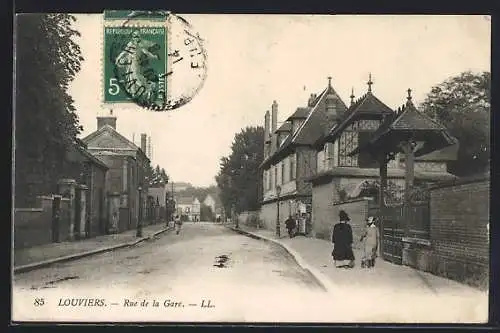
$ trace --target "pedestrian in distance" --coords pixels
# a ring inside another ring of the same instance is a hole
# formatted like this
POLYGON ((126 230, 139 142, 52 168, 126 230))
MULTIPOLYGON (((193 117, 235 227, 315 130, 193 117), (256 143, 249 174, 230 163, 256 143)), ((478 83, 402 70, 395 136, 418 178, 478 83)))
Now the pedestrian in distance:
POLYGON ((378 249, 379 237, 379 231, 375 223, 376 219, 372 216, 368 217, 366 226, 364 232, 361 237, 360 241, 362 242, 363 256, 362 254, 361 267, 364 268, 370 268, 374 267, 378 249))
POLYGON ((354 263, 355 257, 352 248, 353 239, 352 228, 348 223, 350 219, 348 215, 345 211, 341 210, 339 213, 339 218, 340 222, 334 225, 332 236, 332 242, 334 246, 332 253, 332 255, 336 268, 350 268, 354 267, 354 263))
POLYGON ((285 222, 285 225, 287 229, 289 237, 292 238, 293 238, 294 234, 294 230, 296 226, 296 222, 292 217, 290 214, 288 218, 285 222))
POLYGON ((182 221, 179 215, 176 215, 174 222, 175 223, 176 233, 178 235, 180 233, 182 225, 182 221))

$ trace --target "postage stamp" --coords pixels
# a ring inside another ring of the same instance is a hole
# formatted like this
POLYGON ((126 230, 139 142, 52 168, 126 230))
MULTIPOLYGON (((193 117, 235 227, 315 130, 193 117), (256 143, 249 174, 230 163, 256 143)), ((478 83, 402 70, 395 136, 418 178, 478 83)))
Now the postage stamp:
POLYGON ((198 33, 194 32, 189 22, 181 17, 169 12, 159 11, 105 11, 104 16, 103 76, 103 104, 116 104, 134 106, 155 111, 162 111, 176 109, 189 102, 202 87, 206 76, 206 53, 198 33))
POLYGON ((132 101, 140 105, 164 105, 166 98, 166 80, 167 62, 166 27, 105 27, 104 66, 104 97, 106 102, 128 102, 132 101))

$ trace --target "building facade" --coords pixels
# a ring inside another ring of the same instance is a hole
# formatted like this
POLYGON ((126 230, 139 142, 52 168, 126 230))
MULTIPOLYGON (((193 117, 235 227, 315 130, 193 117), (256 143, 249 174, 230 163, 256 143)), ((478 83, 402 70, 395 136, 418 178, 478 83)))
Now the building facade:
POLYGON ((271 121, 269 111, 265 114, 264 160, 260 167, 262 171, 263 183, 263 198, 261 206, 261 219, 266 227, 270 229, 274 228, 278 218, 283 232, 284 228, 283 223, 288 216, 311 211, 312 207, 312 186, 308 179, 316 173, 317 156, 314 144, 331 126, 336 119, 345 112, 347 108, 331 85, 331 78, 329 78, 328 85, 319 95, 311 94, 306 107, 298 107, 285 121, 279 128, 277 127, 278 105, 275 100, 272 105, 271 121))
POLYGON ((200 221, 200 213, 201 205, 199 200, 195 197, 183 197, 179 196, 174 199, 175 203, 176 211, 179 216, 185 220, 190 221, 200 221))
POLYGON ((82 139, 90 153, 101 161, 109 168, 106 176, 105 187, 106 215, 107 219, 106 228, 107 232, 114 233, 136 228, 140 212, 144 221, 148 191, 148 184, 145 173, 150 159, 145 155, 147 138, 146 134, 141 134, 141 147, 137 146, 118 132, 116 126, 116 117, 112 115, 97 118, 97 130, 82 139), (138 209, 141 202, 143 209, 138 209))
MULTIPOLYGON (((348 207, 342 203, 365 197, 371 198, 376 204, 378 200, 379 161, 368 152, 364 152, 354 155, 350 154, 356 147, 365 145, 386 118, 392 117, 396 113, 376 97, 371 90, 372 82, 370 77, 367 92, 360 98, 355 101, 352 93, 350 106, 342 117, 338 118, 328 132, 315 143, 317 153, 316 174, 311 178, 312 190, 312 222, 313 234, 320 238, 329 239, 333 225, 338 221, 338 210, 348 207)), ((416 183, 431 183, 456 178, 447 171, 447 161, 455 159, 458 146, 456 145, 417 158, 415 162, 415 177, 416 183)), ((404 167, 404 155, 398 154, 387 164, 387 184, 395 196, 402 196, 403 192, 405 172, 404 167)), ((362 229, 367 212, 352 221, 354 229, 362 229)))

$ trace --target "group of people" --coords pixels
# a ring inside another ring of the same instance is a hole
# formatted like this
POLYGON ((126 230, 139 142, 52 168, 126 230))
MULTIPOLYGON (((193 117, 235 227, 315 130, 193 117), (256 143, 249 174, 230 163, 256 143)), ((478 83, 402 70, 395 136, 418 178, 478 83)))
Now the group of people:
POLYGON ((308 219, 308 214, 303 214, 301 217, 298 213, 295 218, 291 215, 290 214, 286 221, 285 219, 285 226, 288 232, 289 237, 292 238, 298 235, 306 235, 309 233, 309 229, 310 229, 308 225, 310 222, 309 217, 308 219))
MULTIPOLYGON (((334 246, 332 253, 333 259, 337 268, 350 268, 354 267, 355 259, 352 247, 353 241, 353 235, 351 226, 347 223, 351 220, 346 212, 342 210, 339 213, 339 218, 340 222, 334 225, 332 236, 332 242, 334 246)), ((362 244, 362 249, 361 268, 370 268, 374 267, 377 255, 379 242, 379 232, 375 222, 377 221, 373 216, 368 217, 364 231, 361 236, 360 241, 362 244)))

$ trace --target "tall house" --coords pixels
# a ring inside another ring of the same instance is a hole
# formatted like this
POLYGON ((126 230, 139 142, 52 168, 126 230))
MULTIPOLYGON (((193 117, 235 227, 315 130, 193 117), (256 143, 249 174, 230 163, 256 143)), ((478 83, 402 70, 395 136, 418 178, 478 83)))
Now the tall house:
POLYGON ((261 218, 267 228, 275 228, 279 206, 279 218, 282 223, 289 216, 300 212, 311 211, 312 205, 312 185, 308 180, 316 171, 316 150, 313 144, 331 128, 336 121, 342 117, 347 107, 333 88, 330 77, 326 86, 320 94, 311 94, 306 106, 298 107, 278 128, 278 103, 274 100, 271 106, 271 114, 267 111, 264 118, 265 127, 264 148, 264 160, 260 167, 262 171, 263 183, 263 199, 261 205, 261 218))
POLYGON ((117 131, 117 119, 110 110, 110 115, 97 117, 97 130, 82 139, 86 145, 89 152, 105 164, 109 169, 106 176, 105 185, 105 194, 107 225, 108 232, 113 233, 136 228, 139 216, 139 194, 141 195, 143 204, 142 215, 144 220, 146 210, 145 208, 148 191, 148 185, 145 172, 150 160, 146 155, 146 134, 141 134, 141 147, 137 146, 117 131))

